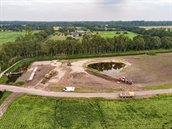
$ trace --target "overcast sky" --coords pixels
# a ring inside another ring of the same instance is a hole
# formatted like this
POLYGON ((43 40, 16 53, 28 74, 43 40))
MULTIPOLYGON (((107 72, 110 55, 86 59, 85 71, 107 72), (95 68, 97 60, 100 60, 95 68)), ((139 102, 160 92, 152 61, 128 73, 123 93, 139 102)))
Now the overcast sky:
POLYGON ((0 20, 22 20, 29 21, 27 20, 38 21, 93 21, 93 20, 97 21, 124 20, 172 20, 172 0, 0 0, 0 20))

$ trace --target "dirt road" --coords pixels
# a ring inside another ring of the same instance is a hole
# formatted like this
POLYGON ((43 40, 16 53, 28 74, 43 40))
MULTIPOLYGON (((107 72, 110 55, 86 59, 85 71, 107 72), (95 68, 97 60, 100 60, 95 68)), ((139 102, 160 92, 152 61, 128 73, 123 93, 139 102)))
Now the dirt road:
POLYGON ((11 94, 0 106, 0 119, 1 119, 3 115, 7 110, 8 107, 13 101, 14 100, 18 97, 22 95, 22 93, 15 93, 15 92, 11 94))
MULTIPOLYGON (((102 98, 113 99, 117 99, 119 93, 72 93, 60 92, 56 92, 46 91, 30 88, 19 87, 7 85, 0 85, 0 90, 6 90, 12 92, 19 93, 23 93, 32 95, 45 96, 52 97, 56 97, 73 98, 102 98)), ((151 96, 154 95, 161 94, 172 93, 172 89, 164 89, 162 90, 157 90, 145 91, 141 91, 135 92, 137 97, 151 96)))

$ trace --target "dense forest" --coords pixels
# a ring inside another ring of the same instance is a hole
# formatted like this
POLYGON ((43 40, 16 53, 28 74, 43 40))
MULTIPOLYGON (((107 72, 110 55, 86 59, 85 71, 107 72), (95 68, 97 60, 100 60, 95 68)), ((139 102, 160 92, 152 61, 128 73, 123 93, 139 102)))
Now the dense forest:
POLYGON ((71 22, 40 22, 16 21, 0 21, 0 30, 13 30, 18 31, 22 30, 25 26, 29 26, 30 27, 34 30, 43 30, 47 28, 47 27, 54 26, 70 26, 81 27, 85 27, 92 30, 99 29, 106 27, 111 28, 126 27, 143 26, 172 26, 172 21, 105 21, 103 22, 95 21, 71 22))
MULTIPOLYGON (((171 49, 172 47, 172 37, 165 33, 161 37, 157 36, 147 35, 139 35, 132 39, 134 40, 129 39, 127 36, 123 35, 118 36, 113 38, 104 38, 98 35, 87 35, 85 34, 82 39, 83 40, 78 40, 71 37, 69 37, 65 40, 61 41, 55 40, 46 40, 48 36, 53 34, 54 32, 53 28, 49 28, 47 29, 38 33, 33 34, 32 32, 28 30, 27 34, 24 36, 19 37, 15 42, 12 42, 6 43, 0 46, 0 65, 3 69, 8 64, 16 61, 16 59, 32 57, 53 56, 68 55, 89 54, 101 54, 110 53, 121 52, 125 52, 133 50, 136 51, 143 50, 164 49, 171 49)), ((162 30, 156 29, 157 33, 162 30)), ((172 33, 171 31, 170 34, 172 33)))

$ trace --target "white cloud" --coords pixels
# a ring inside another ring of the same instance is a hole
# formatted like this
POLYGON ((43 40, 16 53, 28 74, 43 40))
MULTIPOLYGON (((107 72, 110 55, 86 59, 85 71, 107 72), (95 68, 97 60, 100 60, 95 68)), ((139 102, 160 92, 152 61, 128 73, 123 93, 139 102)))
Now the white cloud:
POLYGON ((0 13, 0 20, 47 20, 51 21, 54 20, 85 20, 172 20, 172 0, 0 0, 1 1, 0 8, 1 8, 0 13))

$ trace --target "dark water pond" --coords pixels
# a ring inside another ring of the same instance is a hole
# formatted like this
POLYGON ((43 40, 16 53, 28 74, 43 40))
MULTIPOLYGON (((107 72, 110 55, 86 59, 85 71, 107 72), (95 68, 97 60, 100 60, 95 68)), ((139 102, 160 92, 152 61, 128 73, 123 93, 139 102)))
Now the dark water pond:
POLYGON ((1 92, 0 90, 0 100, 2 98, 3 94, 2 90, 1 92))
POLYGON ((103 62, 99 63, 96 63, 88 65, 89 68, 95 69, 108 75, 113 76, 117 75, 125 66, 125 64, 124 63, 110 62, 103 62))
POLYGON ((25 64, 23 65, 12 72, 6 74, 8 78, 8 81, 5 83, 9 84, 10 82, 14 82, 22 75, 24 71, 26 71, 29 65, 27 64, 25 64))

